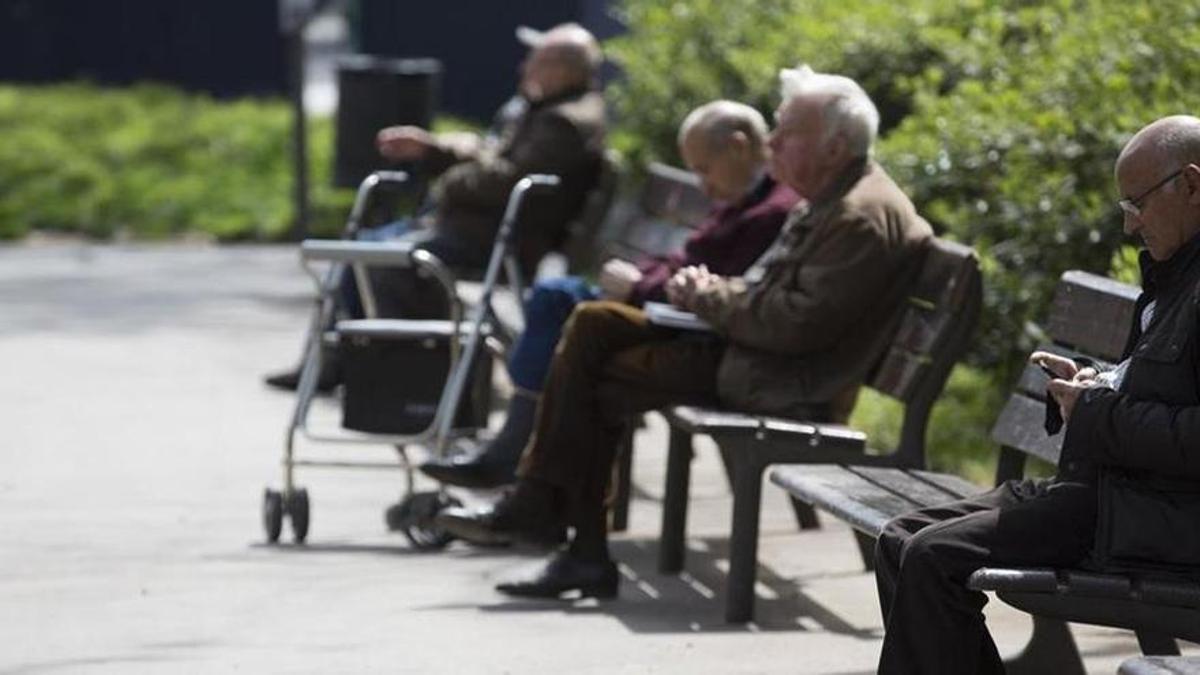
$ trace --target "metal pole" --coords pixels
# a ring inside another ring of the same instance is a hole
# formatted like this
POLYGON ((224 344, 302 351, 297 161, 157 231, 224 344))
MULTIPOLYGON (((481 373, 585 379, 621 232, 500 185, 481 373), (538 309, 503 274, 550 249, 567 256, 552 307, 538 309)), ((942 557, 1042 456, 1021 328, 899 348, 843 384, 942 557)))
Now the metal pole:
POLYGON ((290 89, 293 118, 293 189, 295 219, 293 223, 292 238, 297 241, 305 239, 308 233, 309 213, 309 191, 306 119, 304 100, 305 62, 304 26, 306 22, 301 21, 287 35, 288 64, 290 73, 290 89))

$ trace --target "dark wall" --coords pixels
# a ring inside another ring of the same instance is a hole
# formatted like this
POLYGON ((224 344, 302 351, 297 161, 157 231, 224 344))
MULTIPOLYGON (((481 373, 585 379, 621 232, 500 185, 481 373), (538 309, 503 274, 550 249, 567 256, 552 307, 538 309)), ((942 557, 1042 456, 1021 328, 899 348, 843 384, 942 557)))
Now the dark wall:
POLYGON ((24 82, 48 82, 83 78, 106 84, 123 84, 146 80, 162 81, 221 96, 285 93, 286 87, 284 52, 276 0, 0 0, 0 80, 24 82))
POLYGON ((527 49, 515 40, 514 29, 521 24, 543 29, 567 21, 576 21, 603 38, 620 29, 607 15, 608 0, 521 0, 515 3, 496 0, 441 0, 433 2, 410 2, 403 0, 360 0, 358 34, 362 52, 370 54, 409 57, 432 57, 441 61, 444 67, 441 90, 442 111, 487 122, 500 104, 513 94, 517 79, 517 69, 527 49))

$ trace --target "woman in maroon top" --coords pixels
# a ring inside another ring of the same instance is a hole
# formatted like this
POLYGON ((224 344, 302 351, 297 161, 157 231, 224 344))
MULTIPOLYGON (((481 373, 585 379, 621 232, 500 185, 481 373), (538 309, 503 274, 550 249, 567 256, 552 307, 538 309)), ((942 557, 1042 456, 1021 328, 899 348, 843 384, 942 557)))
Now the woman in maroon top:
POLYGON ((580 277, 555 278, 536 283, 525 306, 526 328, 513 350, 508 369, 515 388, 503 429, 481 452, 430 461, 421 466, 422 471, 441 482, 468 487, 493 487, 512 482, 517 462, 529 439, 540 392, 564 323, 579 302, 601 298, 621 301, 639 307, 648 301, 666 301, 664 286, 674 273, 683 267, 703 265, 717 275, 736 276, 743 272, 771 245, 798 196, 789 188, 776 182, 765 171, 767 126, 762 116, 750 106, 725 100, 708 103, 688 114, 679 130, 679 148, 687 166, 700 177, 704 191, 716 204, 705 221, 699 226, 681 250, 665 256, 648 257, 635 263, 615 258, 604 264, 596 288, 580 277))

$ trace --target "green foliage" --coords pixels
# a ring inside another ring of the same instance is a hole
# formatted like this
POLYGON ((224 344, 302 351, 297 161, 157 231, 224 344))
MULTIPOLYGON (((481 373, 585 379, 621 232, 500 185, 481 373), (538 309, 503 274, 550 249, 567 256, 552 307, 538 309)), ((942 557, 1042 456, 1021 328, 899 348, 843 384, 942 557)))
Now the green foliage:
MULTIPOLYGON (((4 143, 0 143, 0 238, 15 238, 35 229, 74 232, 103 238, 119 233, 146 238, 160 238, 188 232, 205 232, 219 239, 276 239, 285 236, 292 222, 289 109, 285 102, 249 100, 221 102, 159 86, 141 86, 120 90, 102 89, 85 83, 44 87, 0 86, 0 127, 5 129, 4 143)), ((329 188, 333 130, 328 120, 316 120, 310 127, 311 182, 315 232, 336 232, 348 209, 353 193, 329 188)))
POLYGON ((1200 108, 1200 46, 1200 6, 1190 2, 1140 3, 1095 0, 1088 2, 990 3, 973 13, 971 25, 947 32, 944 71, 963 74, 953 88, 939 93, 938 71, 928 72, 912 114, 881 143, 880 156, 926 214, 952 236, 975 246, 985 257, 986 308, 975 361, 994 367, 1001 380, 1011 379, 1034 341, 1023 327, 1043 314, 1058 275, 1070 268, 1106 273, 1123 238, 1111 168, 1122 143, 1138 128, 1159 116, 1200 108))
MULTIPOLYGON (((1136 252, 1123 237, 1111 169, 1122 143, 1141 126, 1163 115, 1200 110, 1200 5, 1192 0, 1140 3, 1123 0, 908 0, 899 4, 862 0, 752 0, 736 3, 702 0, 622 0, 620 11, 631 31, 605 46, 627 75, 609 88, 620 122, 613 141, 636 162, 652 159, 678 163, 674 128, 690 108, 717 97, 746 101, 768 114, 777 103, 777 69, 806 61, 818 70, 849 75, 862 83, 881 109, 883 131, 876 155, 942 235, 971 245, 980 253, 985 280, 985 307, 970 356, 971 370, 956 372, 930 427, 932 461, 945 468, 979 471, 956 463, 991 455, 985 432, 999 409, 998 393, 1009 390, 1040 331, 1035 323, 1043 317, 1058 277, 1066 269, 1083 269, 1137 282, 1136 252)), ((899 426, 895 410, 867 395, 856 410, 856 420, 886 438, 899 426)))
POLYGON ((637 166, 650 158, 677 164, 676 127, 689 110, 711 99, 728 98, 752 104, 769 118, 777 103, 778 69, 806 62, 818 69, 844 73, 864 83, 879 105, 884 129, 891 128, 910 111, 913 94, 911 83, 937 55, 931 45, 913 37, 915 28, 928 22, 931 10, 952 4, 938 0, 912 0, 906 3, 883 3, 876 0, 757 0, 733 3, 714 0, 624 0, 617 12, 631 31, 606 43, 605 50, 622 68, 624 75, 607 92, 621 122, 613 136, 613 144, 637 166))
MULTIPOLYGON (((1004 401, 1003 394, 993 385, 987 372, 960 363, 952 372, 942 396, 933 408, 927 436, 927 457, 931 469, 958 473, 982 485, 993 480, 995 469, 995 446, 988 437, 997 413, 1004 401)), ((899 403, 873 391, 863 389, 851 418, 851 424, 868 433, 872 449, 888 450, 898 445, 902 410, 899 403)))
POLYGON ((1062 270, 1076 268, 1105 273, 1122 238, 1111 167, 1122 142, 1143 124, 1164 114, 1200 109, 1200 5, 1187 0, 1149 4, 1110 0, 910 0, 904 3, 879 3, 872 0, 759 0, 739 4, 705 0, 624 0, 620 12, 632 31, 606 45, 627 75, 610 89, 621 123, 613 141, 636 160, 679 161, 674 145, 675 127, 690 108, 718 96, 746 101, 768 113, 776 103, 777 69, 801 62, 859 79, 881 108, 884 134, 877 155, 943 235, 972 245, 982 254, 986 285, 985 311, 971 361, 991 370, 999 387, 1014 378, 1038 331, 1026 329, 1042 314, 1062 270))

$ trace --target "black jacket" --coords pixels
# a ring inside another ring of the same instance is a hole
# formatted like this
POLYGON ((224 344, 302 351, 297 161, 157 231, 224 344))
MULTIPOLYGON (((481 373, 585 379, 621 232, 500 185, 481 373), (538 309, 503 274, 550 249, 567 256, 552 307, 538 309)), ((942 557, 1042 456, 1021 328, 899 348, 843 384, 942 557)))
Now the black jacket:
POLYGON ((1134 326, 1123 357, 1131 359, 1120 391, 1098 388, 1085 391, 1075 406, 1065 436, 1059 476, 1093 482, 1099 466, 1120 467, 1137 476, 1200 480, 1200 304, 1200 235, 1181 248, 1171 259, 1157 264, 1144 251, 1141 260, 1144 289, 1136 304, 1134 326), (1141 312, 1153 299, 1156 303, 1153 319, 1145 331, 1141 330, 1141 312))

